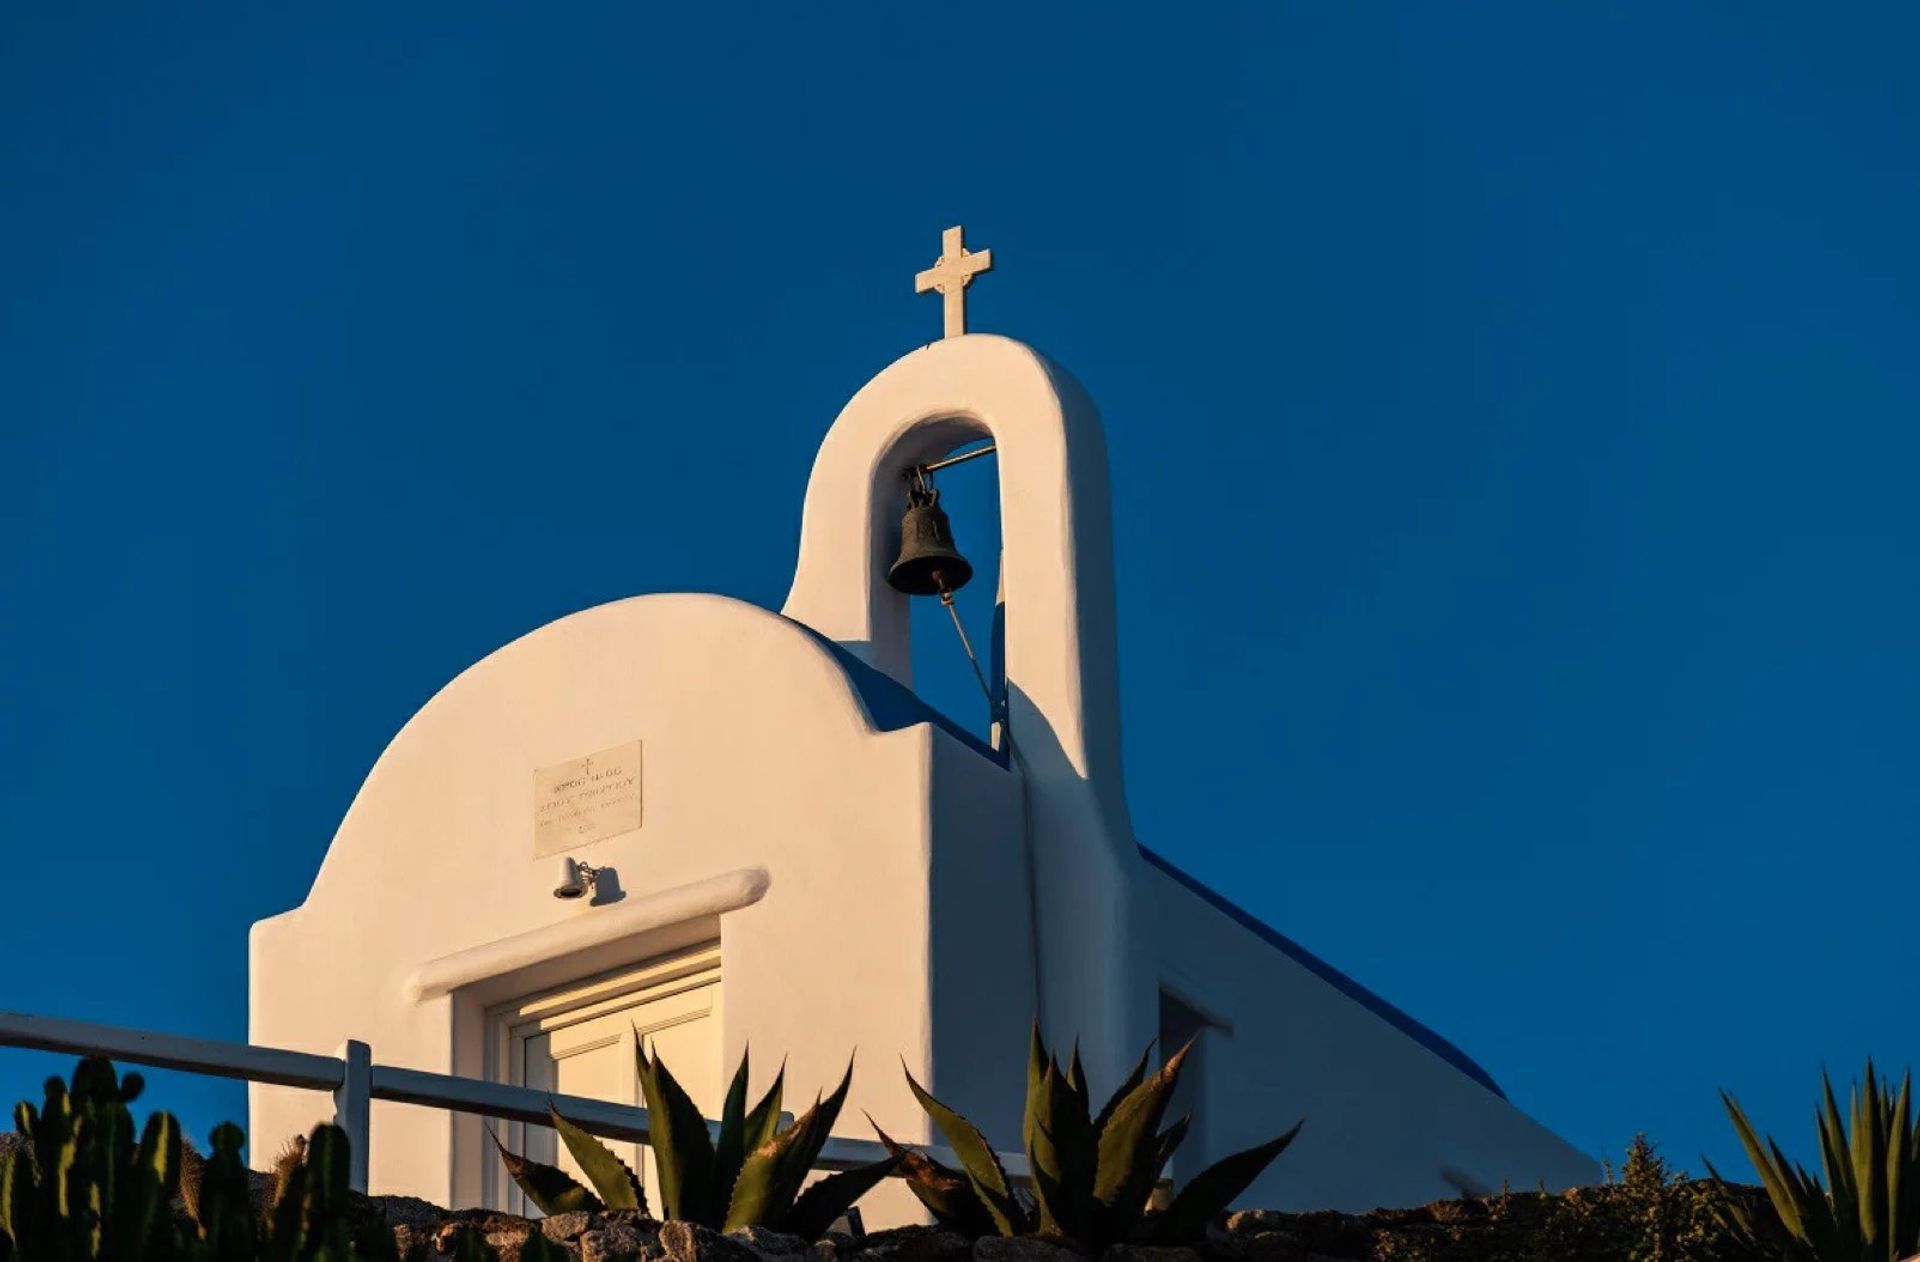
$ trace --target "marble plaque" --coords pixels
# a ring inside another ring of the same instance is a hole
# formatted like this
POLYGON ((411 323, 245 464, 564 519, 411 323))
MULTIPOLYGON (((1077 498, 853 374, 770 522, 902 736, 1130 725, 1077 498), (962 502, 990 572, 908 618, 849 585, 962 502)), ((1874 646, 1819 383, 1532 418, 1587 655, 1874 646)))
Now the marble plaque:
POLYGON ((561 852, 640 828, 641 820, 641 742, 636 740, 577 759, 537 769, 534 774, 534 852, 536 857, 561 852))

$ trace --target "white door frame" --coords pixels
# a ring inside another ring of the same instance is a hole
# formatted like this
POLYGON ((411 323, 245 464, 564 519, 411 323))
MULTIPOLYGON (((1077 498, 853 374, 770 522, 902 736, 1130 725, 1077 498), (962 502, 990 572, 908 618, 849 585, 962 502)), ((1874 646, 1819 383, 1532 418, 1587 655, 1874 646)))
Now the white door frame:
MULTIPOLYGON (((705 987, 712 988, 712 1005, 703 1012, 677 1015, 648 1026, 631 1028, 617 1036, 631 1057, 635 1039, 692 1020, 720 1017, 720 942, 712 941, 662 955, 646 962, 600 973, 491 1007, 486 1012, 485 1074, 488 1080, 524 1086, 524 1043, 529 1039, 614 1012, 705 987)), ((531 1207, 506 1173, 490 1139, 484 1139, 483 1184, 487 1206, 525 1215, 531 1207)), ((500 1138, 513 1153, 527 1152, 527 1123, 509 1122, 500 1138)), ((629 1083, 627 1097, 616 1103, 639 1103, 638 1078, 629 1083)))

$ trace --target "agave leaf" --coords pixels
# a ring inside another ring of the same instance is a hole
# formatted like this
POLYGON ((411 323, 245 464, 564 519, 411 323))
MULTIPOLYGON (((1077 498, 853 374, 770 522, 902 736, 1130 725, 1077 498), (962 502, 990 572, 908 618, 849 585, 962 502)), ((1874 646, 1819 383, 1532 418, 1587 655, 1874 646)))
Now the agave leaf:
POLYGON ((553 1126, 606 1208, 647 1212, 647 1198, 638 1176, 609 1146, 559 1113, 549 1101, 549 1111, 553 1126))
POLYGON ((1041 1235, 1073 1238, 1082 1235, 1089 1224, 1076 1211, 1074 1190, 1060 1170, 1062 1158, 1052 1136, 1043 1124, 1035 1124, 1031 1129, 1032 1139, 1028 1145, 1031 1193, 1037 1217, 1034 1230, 1041 1235))
POLYGON ((1720 1095, 1738 1136, 1783 1227, 1796 1238, 1805 1238, 1800 1209, 1783 1162, 1777 1165, 1760 1140, 1737 1101, 1731 1094, 1723 1090, 1720 1095))
POLYGON ((810 1242, 817 1240, 862 1196, 894 1171, 900 1165, 900 1157, 890 1156, 885 1159, 846 1171, 831 1174, 814 1182, 802 1191, 784 1217, 781 1230, 810 1242))
POLYGON ((1817 1257, 1833 1257, 1856 1252, 1859 1238, 1857 1220, 1852 1218, 1853 1203, 1849 1201, 1848 1219, 1843 1221, 1817 1178, 1796 1162, 1791 1164, 1770 1138, 1769 1146, 1775 1160, 1786 1170, 1804 1226, 1805 1240, 1817 1257), (1854 1247, 1846 1246, 1850 1240, 1854 1247))
POLYGON ((1084 1068, 1081 1061, 1079 1045, 1077 1039, 1073 1046, 1064 1077, 1065 1085, 1075 1100, 1079 1116, 1090 1134, 1093 1128, 1090 1096, 1084 1068))
POLYGON ((1047 1051, 1043 1044, 1037 1018, 1031 1027, 1027 1073, 1026 1103, 1022 1121, 1023 1128, 1022 1141, 1025 1146, 1031 1146, 1033 1130, 1043 1111, 1036 1106, 1045 1089, 1045 1079, 1050 1063, 1047 1051))
POLYGON ((1069 1234, 1075 1218, 1070 1203, 1073 1195, 1063 1172, 1069 1158, 1055 1142, 1054 1136, 1060 1125, 1055 1085, 1060 1078, 1058 1068, 1042 1041, 1038 1020, 1031 1026, 1025 1103, 1022 1120, 1022 1141, 1029 1160, 1032 1185, 1038 1216, 1038 1231, 1051 1235, 1069 1234))
POLYGON ((716 1201, 728 1200, 747 1151, 746 1136, 746 1096, 749 1079, 749 1050, 744 1050, 723 1104, 717 1141, 715 1146, 714 1177, 716 1201))
POLYGON ((770 1226, 770 1219, 777 1217, 779 1205, 777 1182, 779 1170, 775 1154, 780 1136, 748 1155, 734 1184, 723 1229, 731 1231, 754 1225, 770 1226))
POLYGON ((1144 1210, 1154 1181, 1160 1125, 1192 1044, 1191 1040, 1115 1105, 1106 1126, 1099 1136, 1094 1195, 1101 1208, 1105 1233, 1111 1238, 1125 1237, 1144 1210))
POLYGON ((1741 1239, 1741 1244, 1752 1245, 1744 1203, 1734 1194, 1733 1188, 1703 1153, 1701 1161, 1716 1192, 1714 1207, 1723 1224, 1729 1226, 1741 1239))
POLYGON ((648 1110, 663 1218, 713 1226, 719 1217, 718 1207, 713 1204, 713 1171, 715 1155, 704 1116, 657 1055, 650 1059, 636 1029, 636 1060, 648 1110))
POLYGON ((1184 1141, 1191 1127, 1192 1116, 1191 1112, 1184 1115, 1158 1137, 1153 1182, 1156 1187, 1164 1176, 1167 1165, 1173 1154, 1184 1141))
MULTIPOLYGON (((1818 1193, 1818 1186, 1804 1176, 1800 1181, 1798 1193, 1803 1215, 1812 1219, 1807 1225, 1812 1239, 1857 1237, 1860 1188, 1854 1183, 1852 1158, 1848 1150, 1847 1127, 1834 1094, 1829 1076, 1822 1071, 1823 1100, 1816 1112, 1816 1125, 1820 1136, 1823 1167, 1833 1196, 1823 1210, 1813 1205, 1809 1193, 1818 1193)), ((1857 1123, 1860 1098, 1857 1089, 1850 1102, 1857 1123)))
POLYGON ((1080 1075, 1077 1044, 1065 1075, 1042 1044, 1036 1022, 1030 1043, 1028 1089, 1022 1134, 1029 1162, 1040 1233, 1075 1238, 1086 1236, 1090 1228, 1096 1148, 1085 1092, 1074 1086, 1080 1075))
POLYGON ((1017 1198, 993 1148, 972 1123, 925 1091, 907 1070, 906 1075, 910 1089, 960 1159, 966 1174, 999 1234, 1009 1236, 1022 1234, 1027 1230, 1028 1216, 1017 1198))
POLYGON ((1883 1093, 1869 1058, 1866 1064, 1865 1079, 1858 1092, 1852 1141, 1852 1169, 1854 1182, 1858 1192, 1857 1209, 1860 1233, 1870 1255, 1884 1253, 1890 1243, 1882 1238, 1887 1226, 1887 1202, 1886 1165, 1888 1146, 1887 1125, 1891 1102, 1883 1093))
MULTIPOLYGON (((1892 1181, 1888 1163, 1895 1141, 1895 1100, 1891 1078, 1878 1078, 1872 1093, 1872 1108, 1874 1115, 1875 1143, 1871 1157, 1871 1176, 1876 1188, 1875 1196, 1878 1208, 1876 1239, 1886 1245, 1894 1210, 1892 1181)), ((1869 1061, 1869 1074, 1873 1070, 1869 1061)))
POLYGON ((850 1087, 852 1064, 851 1059, 841 1082, 830 1096, 819 1100, 790 1127, 747 1156, 728 1208, 724 1229, 730 1230, 758 1224, 780 1229, 829 1135, 850 1087))
POLYGON ((1894 1247, 1910 1246, 1920 1250, 1920 1131, 1914 1124, 1911 1098, 1911 1073, 1907 1072, 1903 1079, 1889 1118, 1889 1150, 1887 1156, 1888 1208, 1891 1228, 1890 1241, 1894 1247))
POLYGON ((597 1211, 605 1208, 604 1204, 591 1192, 558 1167, 534 1161, 511 1153, 490 1131, 507 1172, 522 1191, 543 1213, 551 1215, 581 1210, 597 1211))
POLYGON ((1154 1044, 1149 1043, 1132 1069, 1102 1107, 1092 1123, 1096 1136, 1103 1133, 1114 1111, 1122 1101, 1144 1081, 1154 1044))
POLYGON ((778 1131, 783 1101, 785 1064, 784 1060, 767 1092, 748 1114, 745 1121, 743 1136, 743 1153, 751 1153, 772 1140, 778 1131))
POLYGON ((868 1119, 880 1141, 900 1162, 899 1168, 909 1187, 940 1224, 970 1238, 993 1234, 996 1225, 967 1177, 917 1150, 900 1145, 878 1126, 869 1115, 868 1119))
POLYGON ((1912 1126, 1910 1075, 1897 1095, 1868 1061, 1863 1081, 1850 1092, 1847 1111, 1843 1112, 1825 1073, 1815 1119, 1824 1181, 1787 1157, 1770 1137, 1762 1141, 1736 1103, 1723 1092, 1729 1115, 1766 1192, 1768 1213, 1743 1212, 1737 1195, 1715 1174, 1721 1218, 1737 1226, 1739 1238, 1769 1256, 1872 1262, 1891 1262, 1920 1250, 1920 1132, 1912 1126))
POLYGON ((1717 1218, 1747 1255, 1770 1258, 1791 1256, 1798 1243, 1773 1216, 1756 1217, 1744 1190, 1727 1182, 1703 1155, 1702 1162, 1713 1182, 1715 1193, 1713 1208, 1717 1218))
POLYGON ((1291 1129, 1261 1145, 1227 1156, 1203 1170, 1181 1188, 1168 1209, 1152 1221, 1152 1235, 1155 1243, 1191 1245, 1202 1238, 1208 1225, 1229 1207, 1297 1136, 1302 1124, 1296 1123, 1291 1129))
POLYGON ((1794 1197, 1805 1240, 1819 1253, 1830 1253, 1847 1234, 1818 1178, 1797 1162, 1791 1162, 1769 1136, 1768 1143, 1772 1158, 1781 1169, 1794 1197))
POLYGON ((851 1057, 838 1087, 823 1101, 817 1099, 814 1108, 794 1125, 793 1130, 806 1132, 803 1138, 806 1164, 809 1168, 825 1145, 849 1092, 854 1063, 851 1057))

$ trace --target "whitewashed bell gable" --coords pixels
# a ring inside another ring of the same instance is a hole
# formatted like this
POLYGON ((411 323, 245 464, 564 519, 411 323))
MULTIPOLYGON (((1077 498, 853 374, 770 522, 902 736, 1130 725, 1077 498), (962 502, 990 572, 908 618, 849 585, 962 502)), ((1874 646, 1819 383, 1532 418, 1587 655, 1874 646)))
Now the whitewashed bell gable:
MULTIPOLYGON (((346 1035, 369 1041, 381 1062, 526 1082, 623 1083, 621 1027, 673 1028, 681 1056, 719 1058, 685 1075, 710 1083, 751 1043, 759 1089, 785 1055, 791 1096, 835 1082, 856 1047, 860 1058, 842 1132, 866 1136, 866 1112, 898 1138, 932 1138, 899 1073, 902 1064, 1015 1148, 1028 1025, 1037 1013, 1055 1041, 1078 1040, 1095 1085, 1110 1084, 1155 1036, 1199 1034, 1202 1048, 1183 1101, 1197 1116, 1185 1163, 1244 1147, 1307 1117, 1301 1139, 1251 1191, 1249 1204, 1361 1208, 1497 1187, 1590 1181, 1595 1165, 1505 1101, 1490 1077, 1444 1040, 1138 845, 1128 817, 1121 756, 1107 456, 1097 411, 1073 379, 1020 342, 978 334, 951 337, 906 355, 860 389, 826 434, 808 487, 794 585, 781 613, 705 594, 641 596, 563 617, 475 663, 419 710, 368 773, 302 906, 256 925, 251 939, 250 1036, 257 1043, 330 1053, 346 1035), (983 436, 995 442, 1002 518, 1008 748, 991 749, 913 694, 907 599, 884 583, 905 502, 903 471, 983 436), (556 899, 554 865, 565 854, 604 873, 596 898, 556 899)), ((372 1188, 453 1204, 504 1203, 496 1160, 477 1121, 432 1110, 376 1104, 372 1188)), ((253 1152, 264 1161, 324 1107, 299 1091, 252 1087, 253 1152)), ((897 1183, 865 1203, 870 1223, 919 1215, 897 1183)))

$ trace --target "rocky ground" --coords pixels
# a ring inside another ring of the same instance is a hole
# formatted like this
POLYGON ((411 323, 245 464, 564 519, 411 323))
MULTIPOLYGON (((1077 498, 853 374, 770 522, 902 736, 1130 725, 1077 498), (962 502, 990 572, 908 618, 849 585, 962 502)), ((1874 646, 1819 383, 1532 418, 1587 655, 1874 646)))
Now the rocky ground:
MULTIPOLYGON (((1676 1262, 1739 1262, 1705 1183, 1674 1176, 1649 1158, 1649 1164, 1629 1167, 1625 1181, 1558 1194, 1516 1193, 1368 1213, 1241 1211, 1223 1217, 1196 1248, 1115 1247, 1098 1262, 1611 1262, 1655 1258, 1676 1262)), ((373 1197, 364 1204, 391 1225, 403 1256, 418 1245, 427 1258, 446 1257, 463 1228, 477 1231, 505 1262, 518 1262, 526 1242, 538 1232, 584 1262, 926 1262, 1088 1262, 1084 1256, 1047 1240, 991 1238, 975 1241, 932 1227, 900 1228, 853 1237, 835 1233, 814 1244, 759 1228, 725 1235, 683 1223, 662 1224, 634 1212, 568 1213, 537 1221, 488 1211, 451 1211, 408 1197, 373 1197)), ((264 1204, 269 1177, 256 1173, 255 1197, 264 1204)), ((18 1139, 0 1132, 0 1152, 18 1139)), ((1758 1189, 1743 1189, 1744 1193, 1759 1203, 1758 1189)))
MULTIPOLYGON (((516 1262, 527 1240, 536 1233, 568 1247, 584 1262, 631 1258, 643 1262, 1087 1262, 1082 1255, 1045 1240, 989 1238, 975 1241, 932 1227, 905 1227, 866 1234, 858 1239, 836 1232, 810 1245, 798 1238, 756 1227, 724 1234, 682 1222, 659 1223, 631 1211, 561 1214, 537 1221, 481 1210, 449 1215, 421 1202, 395 1203, 396 1198, 374 1198, 394 1226, 401 1252, 424 1243, 430 1256, 446 1253, 463 1226, 477 1230, 505 1262, 516 1262)), ((1198 1252, 1186 1249, 1123 1247, 1110 1250, 1104 1262, 1203 1262, 1198 1252)), ((1301 1262, 1314 1256, 1295 1246, 1280 1250, 1258 1247, 1229 1255, 1236 1262, 1301 1262)))
MULTIPOLYGON (((810 1246, 797 1238, 756 1228, 724 1235, 685 1223, 658 1223, 633 1212, 569 1213, 536 1221, 482 1210, 452 1213, 406 1198, 373 1198, 392 1224, 402 1251, 423 1243, 429 1256, 444 1254, 462 1227, 476 1228, 505 1262, 516 1262, 526 1241, 537 1232, 566 1247, 584 1262, 633 1257, 641 1262, 1087 1262, 1083 1255, 1046 1240, 989 1238, 976 1241, 933 1227, 907 1227, 871 1233, 858 1239, 835 1233, 810 1246)), ((1198 1249, 1120 1246, 1108 1250, 1100 1262, 1372 1262, 1400 1260, 1613 1256, 1613 1250, 1576 1227, 1554 1231, 1552 1220, 1568 1221, 1566 1203, 1579 1192, 1557 1197, 1523 1194, 1353 1215, 1330 1212, 1292 1214, 1257 1210, 1236 1212, 1216 1223, 1198 1249)))

